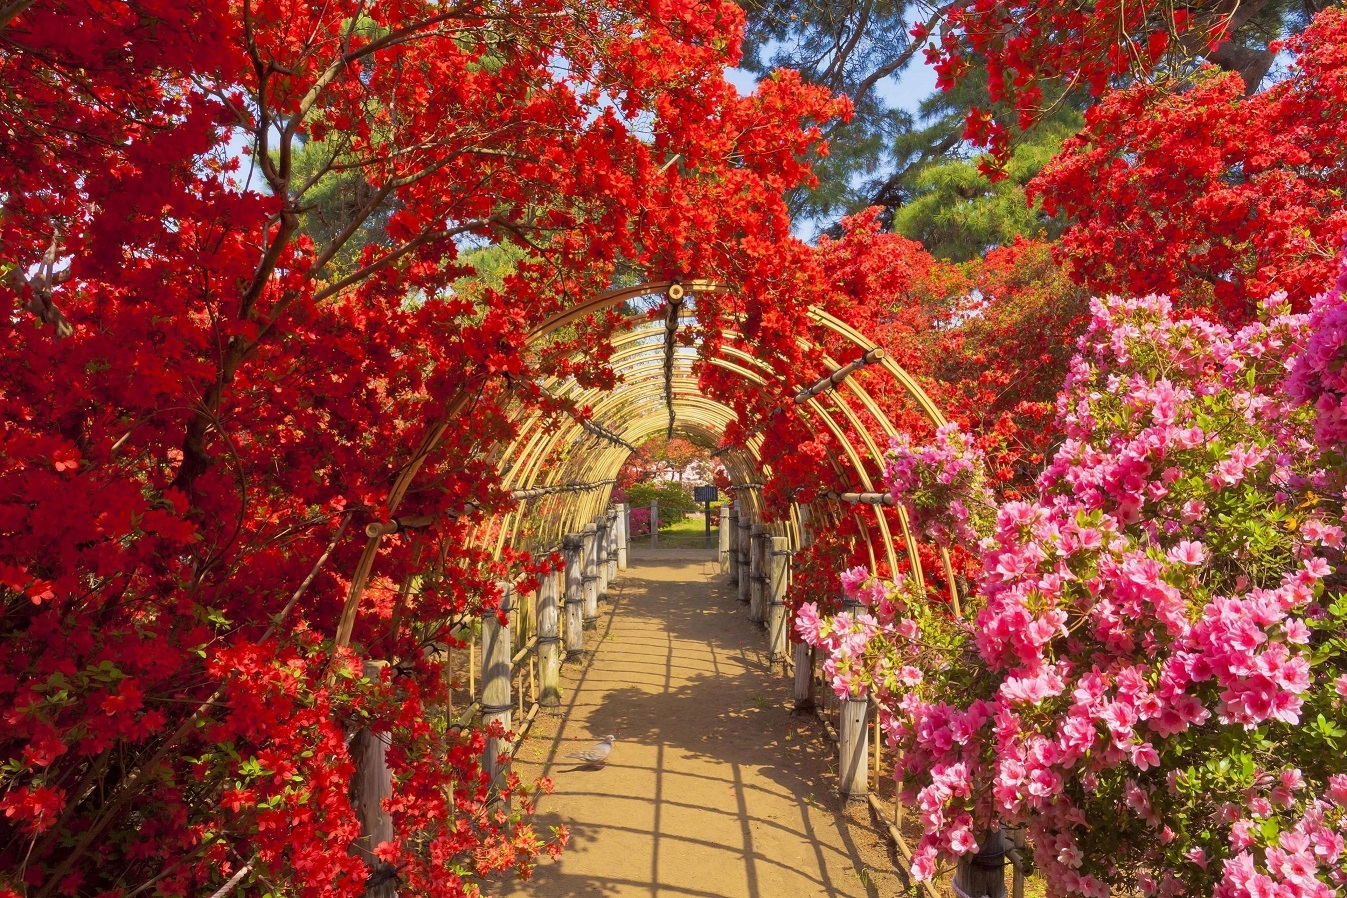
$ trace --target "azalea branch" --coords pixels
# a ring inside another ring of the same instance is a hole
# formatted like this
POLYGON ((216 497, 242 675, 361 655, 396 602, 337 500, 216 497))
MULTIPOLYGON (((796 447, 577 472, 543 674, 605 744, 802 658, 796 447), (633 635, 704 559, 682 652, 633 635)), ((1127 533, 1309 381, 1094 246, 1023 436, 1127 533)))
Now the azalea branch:
POLYGON ((55 266, 59 249, 59 232, 54 231, 48 247, 37 267, 37 272, 32 278, 22 275, 20 264, 15 264, 6 275, 8 279, 17 292, 30 294, 25 307, 43 323, 52 325, 59 339, 72 336, 74 332, 73 327, 53 299, 54 288, 70 279, 72 270, 68 267, 57 271, 55 266))
POLYGON ((461 234, 480 229, 499 222, 495 216, 485 219, 475 219, 453 228, 437 231, 428 231, 410 240, 376 260, 315 293, 313 298, 314 302, 321 302, 372 276, 423 245, 434 240, 450 239, 461 234))
POLYGON ((4 7, 0 7, 0 32, 9 27, 16 18, 34 4, 35 0, 17 0, 4 7))

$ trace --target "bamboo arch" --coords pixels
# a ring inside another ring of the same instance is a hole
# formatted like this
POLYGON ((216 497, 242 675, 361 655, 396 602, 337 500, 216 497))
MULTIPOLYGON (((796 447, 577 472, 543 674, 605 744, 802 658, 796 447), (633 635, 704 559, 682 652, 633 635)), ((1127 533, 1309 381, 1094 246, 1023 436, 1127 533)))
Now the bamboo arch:
MULTIPOLYGON (((508 547, 547 551, 609 504, 614 478, 639 441, 663 427, 657 412, 667 412, 669 430, 718 443, 736 414, 728 405, 702 394, 693 368, 699 362, 712 365, 761 390, 770 383, 775 359, 758 357, 754 343, 737 330, 725 330, 715 355, 673 342, 673 334, 685 320, 695 321, 697 296, 733 292, 728 285, 697 280, 649 282, 606 291, 571 307, 535 328, 526 340, 530 351, 540 351, 559 330, 637 299, 659 295, 664 301, 665 321, 645 320, 614 337, 610 363, 620 382, 610 390, 583 387, 571 379, 550 378, 541 385, 551 395, 593 409, 590 420, 567 419, 548 432, 544 414, 521 403, 511 415, 517 436, 497 452, 501 486, 517 497, 516 507, 474 528, 469 539, 498 556, 508 547)), ((858 350, 860 359, 845 365, 802 337, 800 347, 816 351, 832 375, 782 398, 777 410, 794 410, 810 427, 827 431, 841 448, 841 457, 829 459, 834 473, 857 490, 817 499, 809 509, 793 501, 786 518, 770 527, 798 550, 808 539, 808 522, 834 520, 853 513, 872 568, 882 558, 897 572, 894 534, 883 509, 893 504, 876 491, 868 462, 877 465, 883 451, 849 400, 858 404, 888 438, 899 431, 859 378, 848 376, 865 367, 885 373, 935 428, 947 422, 917 381, 864 334, 822 309, 809 308, 808 321, 858 350)), ((751 429, 741 445, 725 446, 718 452, 736 492, 756 517, 764 510, 755 486, 772 476, 772 464, 761 457, 763 438, 751 429)), ((399 473, 388 495, 388 514, 395 513, 422 466, 471 404, 467 390, 451 399, 399 473)), ((337 645, 348 645, 359 605, 377 556, 380 540, 398 526, 370 525, 366 547, 354 572, 336 635, 337 645)), ((925 575, 905 510, 895 507, 899 533, 913 578, 924 586, 925 575)), ((948 554, 940 552, 956 614, 960 601, 948 554)))
MULTIPOLYGON (((568 484, 598 484, 597 488, 574 493, 558 491, 522 500, 493 533, 497 554, 506 546, 546 549, 608 504, 615 476, 638 442, 665 427, 657 414, 672 409, 673 431, 718 442, 727 425, 737 417, 732 409, 701 393, 691 367, 699 360, 727 372, 760 389, 769 385, 773 359, 755 356, 752 343, 737 330, 726 330, 714 356, 670 343, 669 315, 678 327, 697 318, 686 302, 702 294, 730 292, 729 286, 703 281, 679 283, 665 281, 612 290, 583 302, 539 326, 529 337, 530 347, 539 348, 564 327, 642 297, 663 296, 667 320, 647 319, 613 338, 610 363, 620 382, 609 391, 552 378, 543 386, 551 393, 592 411, 589 421, 567 420, 547 435, 537 433, 542 413, 522 409, 516 421, 520 436, 502 452, 502 485, 523 495, 568 484)), ((812 427, 825 429, 841 448, 841 457, 829 460, 842 481, 854 483, 866 503, 845 503, 835 496, 816 502, 823 507, 806 510, 793 502, 787 519, 773 528, 797 549, 806 538, 805 519, 833 519, 859 510, 844 509, 845 504, 869 504, 870 514, 862 515, 860 533, 872 565, 882 556, 896 572, 895 538, 866 460, 876 463, 883 450, 848 399, 865 411, 887 439, 899 430, 858 378, 843 376, 824 390, 806 396, 809 384, 783 400, 782 408, 795 408, 812 427)), ((934 428, 947 421, 917 381, 861 332, 821 309, 809 308, 809 322, 841 338, 898 385, 934 428)), ((749 485, 772 476, 772 465, 760 457, 761 437, 751 436, 741 445, 723 447, 721 458, 733 485, 741 490, 755 513, 761 513, 760 500, 749 485)), ((925 576, 905 510, 896 507, 899 534, 913 577, 923 585, 925 576)), ((941 555, 953 602, 959 601, 948 559, 941 555)), ((834 373, 846 367, 825 352, 819 358, 834 373)))

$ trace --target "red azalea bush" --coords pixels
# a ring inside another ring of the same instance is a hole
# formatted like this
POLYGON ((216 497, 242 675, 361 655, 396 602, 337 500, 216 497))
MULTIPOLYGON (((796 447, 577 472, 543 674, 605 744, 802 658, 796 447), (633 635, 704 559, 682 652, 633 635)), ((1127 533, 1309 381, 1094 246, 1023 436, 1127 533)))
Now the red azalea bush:
POLYGON ((1306 31, 1286 43, 1297 59, 1289 78, 1248 97, 1239 76, 1206 71, 1189 90, 1177 91, 1165 84, 1141 84, 1109 94, 1088 112, 1085 131, 1070 140, 1029 186, 1050 214, 1063 214, 1072 222, 1062 237, 1059 255, 1074 278, 1094 293, 1166 293, 1190 308, 1207 310, 1221 320, 1243 322, 1254 317, 1262 298, 1281 289, 1299 311, 1334 272, 1334 260, 1347 217, 1341 198, 1347 179, 1341 153, 1347 134, 1342 110, 1347 98, 1347 12, 1337 8, 1322 11, 1306 31))
MULTIPOLYGON (((388 736, 393 840, 373 848, 404 891, 437 896, 472 894, 487 875, 528 872, 537 855, 565 837, 533 830, 524 785, 507 779, 513 813, 490 796, 481 767, 483 734, 452 719, 445 653, 461 621, 496 609, 501 578, 526 583, 538 568, 531 557, 487 550, 512 499, 498 487, 497 449, 514 437, 518 410, 580 415, 540 393, 549 376, 612 383, 603 348, 622 316, 577 322, 534 352, 526 342, 540 322, 609 286, 618 262, 655 280, 686 272, 743 284, 791 237, 781 190, 806 180, 818 122, 846 109, 785 72, 744 98, 722 75, 737 59, 743 14, 731 3, 592 4, 555 0, 490 8, 425 0, 243 3, 66 0, 5 6, 0 31, 0 358, 0 862, 0 893, 30 896, 127 894, 210 895, 243 869, 237 888, 294 895, 362 894, 371 871, 348 851, 360 828, 351 795, 352 745, 363 731, 388 736), (461 249, 508 244, 512 261, 498 286, 477 280, 461 249), (404 516, 432 520, 432 526, 367 539, 365 526, 404 516), (365 661, 383 662, 383 675, 364 677, 365 661)), ((707 326, 773 301, 769 283, 698 309, 707 326)))
MULTIPOLYGON (((1344 461, 1336 435, 1343 339, 1334 323, 1347 316, 1339 288, 1315 300, 1314 324, 1275 297, 1262 321, 1235 331, 1193 319, 1177 320, 1163 298, 1098 302, 1057 407, 1066 440, 1044 473, 1032 501, 1003 503, 983 539, 974 619, 958 621, 905 584, 886 584, 857 569, 842 581, 867 606, 860 614, 820 619, 806 607, 798 624, 803 638, 827 650, 838 692, 873 691, 906 798, 918 806, 925 831, 913 867, 918 878, 932 877, 937 860, 973 852, 984 829, 1003 823, 1026 827, 1051 893, 1102 896, 1119 887, 1149 895, 1328 896, 1347 883, 1347 772, 1340 753, 1347 734, 1347 599, 1342 578, 1344 461)), ((938 482, 949 458, 914 459, 938 482)), ((965 460, 956 452, 950 482, 958 484, 965 460)))

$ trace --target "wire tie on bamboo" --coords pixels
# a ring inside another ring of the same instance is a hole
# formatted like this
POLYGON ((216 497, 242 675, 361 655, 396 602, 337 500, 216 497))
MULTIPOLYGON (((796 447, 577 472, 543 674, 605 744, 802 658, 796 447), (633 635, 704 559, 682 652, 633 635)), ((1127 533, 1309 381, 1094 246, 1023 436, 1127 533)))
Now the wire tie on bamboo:
POLYGON ((808 388, 798 393, 793 400, 796 405, 800 405, 812 398, 826 391, 836 388, 848 377, 857 371, 886 357, 884 349, 880 347, 874 347, 856 360, 837 369, 808 388))

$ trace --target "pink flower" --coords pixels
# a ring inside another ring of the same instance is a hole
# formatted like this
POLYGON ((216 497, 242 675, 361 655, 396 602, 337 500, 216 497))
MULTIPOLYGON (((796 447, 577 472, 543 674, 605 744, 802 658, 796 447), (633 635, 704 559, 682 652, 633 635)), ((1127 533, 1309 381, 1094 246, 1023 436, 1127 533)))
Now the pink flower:
POLYGON ((1083 862, 1084 856, 1082 851, 1074 845, 1068 845, 1061 848, 1057 853, 1056 860, 1064 866, 1074 869, 1078 869, 1083 862))
POLYGON ((849 596, 855 597, 861 587, 870 577, 869 571, 863 567, 858 566, 850 569, 840 575, 841 585, 845 593, 849 596))
POLYGON ((1202 543, 1197 541, 1183 540, 1166 553, 1169 560, 1175 563, 1191 566, 1199 566, 1206 560, 1206 553, 1202 543))
POLYGON ((914 853, 911 869, 912 878, 919 882, 933 880, 935 873, 935 853, 933 849, 929 851, 918 851, 914 853))
POLYGON ((1160 760, 1159 754, 1148 741, 1132 747, 1131 752, 1132 762, 1142 771, 1159 766, 1160 760))

